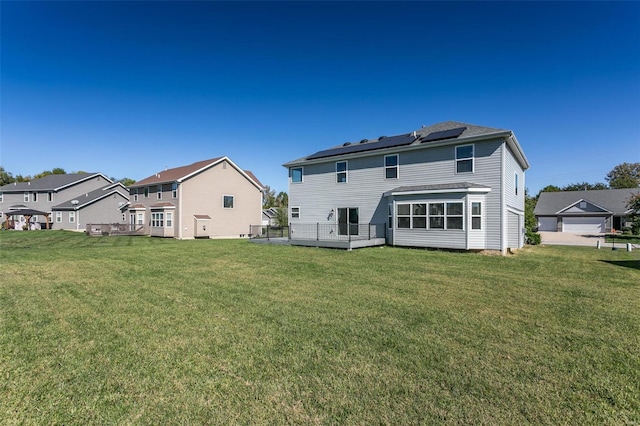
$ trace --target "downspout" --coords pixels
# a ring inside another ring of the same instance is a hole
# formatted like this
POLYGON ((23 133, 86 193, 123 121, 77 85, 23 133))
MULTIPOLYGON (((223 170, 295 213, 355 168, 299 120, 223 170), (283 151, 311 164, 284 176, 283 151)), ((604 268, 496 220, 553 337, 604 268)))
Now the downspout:
POLYGON ((507 254, 507 240, 506 221, 507 213, 505 203, 505 178, 506 156, 505 152, 506 150, 506 140, 503 140, 503 143, 501 145, 501 174, 500 207, 501 213, 500 218, 501 240, 501 245, 500 249, 503 256, 507 254))
POLYGON ((183 212, 182 207, 182 193, 181 186, 179 181, 176 182, 177 186, 178 195, 179 211, 176 220, 177 218, 177 223, 179 227, 179 233, 178 237, 181 241, 183 238, 183 233, 182 216, 183 212))

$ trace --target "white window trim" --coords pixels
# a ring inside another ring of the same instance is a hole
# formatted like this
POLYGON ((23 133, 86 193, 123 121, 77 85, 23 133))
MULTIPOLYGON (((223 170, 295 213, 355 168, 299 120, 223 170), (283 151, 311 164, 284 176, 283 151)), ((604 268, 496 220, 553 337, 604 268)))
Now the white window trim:
POLYGON ((291 167, 290 172, 290 183, 295 184, 299 184, 304 183, 304 166, 299 166, 295 167, 291 167), (297 170, 295 169, 300 169, 301 171, 301 178, 299 182, 294 182, 293 177, 293 170, 297 170))
POLYGON ((291 219, 300 219, 301 210, 299 206, 292 206, 291 209, 291 219), (297 217, 294 217, 294 209, 298 210, 297 211, 297 217))
POLYGON ((336 183, 342 184, 343 183, 348 183, 348 169, 349 171, 348 164, 348 160, 344 160, 340 161, 336 161, 335 165, 336 177, 336 183), (343 171, 338 171, 338 164, 340 163, 344 163, 345 165, 345 170, 343 171), (345 178, 344 182, 340 182, 339 177, 340 173, 341 174, 344 173, 345 177, 345 178))
POLYGON ((165 212, 165 227, 168 228, 173 228, 173 212, 169 211, 170 212, 165 212))
POLYGON ((157 199, 160 200, 162 199, 162 185, 158 185, 157 188, 157 199))
POLYGON ((23 202, 24 202, 28 203, 30 200, 30 196, 29 192, 24 192, 23 198, 23 202))
POLYGON ((234 209, 235 207, 235 199, 234 195, 228 194, 223 194, 222 197, 222 203, 223 209, 234 209), (232 206, 230 207, 226 207, 225 204, 225 197, 231 197, 231 202, 232 206))
POLYGON ((455 146, 455 160, 454 169, 456 174, 460 174, 475 173, 475 144, 466 144, 464 145, 459 145, 455 146), (465 158, 458 158, 458 148, 468 147, 468 145, 472 147, 471 157, 465 158), (471 171, 458 172, 458 169, 457 165, 459 161, 467 161, 471 159, 471 171))
POLYGON ((69 216, 68 214, 69 222, 70 223, 75 223, 76 215, 75 216, 75 211, 69 211, 69 216))
POLYGON ((3 201, 3 194, 4 196, 3 192, 0 192, 0 203, 4 202, 3 201))
POLYGON ((62 223, 62 212, 60 211, 56 211, 55 219, 55 223, 62 223))
POLYGON ((47 201, 49 202, 53 202, 54 200, 54 193, 51 191, 50 190, 47 194, 47 201))
POLYGON ((469 212, 470 220, 470 230, 475 231, 479 231, 483 230, 483 203, 480 201, 471 201, 469 202, 470 208, 469 212), (480 206, 480 214, 474 214, 473 211, 473 205, 475 204, 479 204, 480 206), (473 219, 475 218, 479 218, 480 220, 480 227, 478 228, 474 228, 473 225, 473 219))
POLYGON ((38 202, 38 193, 36 192, 32 192, 32 199, 34 203, 37 202, 38 202))
POLYGON ((399 172, 399 154, 390 154, 384 156, 383 164, 384 174, 384 178, 385 180, 400 179, 399 172), (394 166, 387 166, 386 163, 386 159, 389 157, 395 157, 397 158, 396 165, 394 166), (390 178, 387 177, 387 172, 386 174, 387 169, 391 169, 389 168, 395 168, 396 170, 396 177, 390 178))

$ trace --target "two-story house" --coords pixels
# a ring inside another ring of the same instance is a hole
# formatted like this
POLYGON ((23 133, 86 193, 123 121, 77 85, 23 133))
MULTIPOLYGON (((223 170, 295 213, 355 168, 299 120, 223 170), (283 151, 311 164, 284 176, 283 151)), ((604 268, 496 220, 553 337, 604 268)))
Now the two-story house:
POLYGON ((252 226, 259 228, 262 220, 262 199, 263 185, 251 172, 240 168, 227 157, 220 157, 175 168, 165 169, 130 186, 130 203, 128 207, 130 224, 145 230, 148 235, 181 239, 204 238, 235 238, 249 236, 252 226))
POLYGON ((6 227, 10 222, 16 227, 31 226, 36 223, 43 229, 48 225, 53 229, 84 231, 88 223, 123 223, 124 219, 120 209, 128 200, 128 190, 120 183, 113 181, 101 173, 76 173, 74 174, 53 174, 28 182, 16 182, 0 187, 0 218, 6 227), (35 211, 36 214, 26 216, 18 213, 35 211), (31 225, 24 224, 25 216, 29 218, 31 225))
POLYGON ((284 164, 289 171, 289 205, 290 237, 293 244, 334 246, 333 241, 367 239, 372 245, 383 242, 390 245, 472 250, 496 250, 506 253, 508 249, 522 248, 524 241, 524 213, 525 173, 529 164, 520 145, 512 131, 450 121, 427 126, 406 134, 343 144, 284 164))

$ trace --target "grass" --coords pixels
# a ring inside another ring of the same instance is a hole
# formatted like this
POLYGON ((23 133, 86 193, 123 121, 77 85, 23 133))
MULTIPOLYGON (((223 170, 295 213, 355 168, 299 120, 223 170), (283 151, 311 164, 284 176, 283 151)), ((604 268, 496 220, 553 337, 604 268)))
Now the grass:
POLYGON ((640 253, 576 247, 537 246, 507 257, 383 247, 347 251, 252 244, 246 241, 152 239, 147 237, 91 237, 62 231, 0 232, 0 423, 11 424, 565 424, 639 424, 640 413, 640 253))

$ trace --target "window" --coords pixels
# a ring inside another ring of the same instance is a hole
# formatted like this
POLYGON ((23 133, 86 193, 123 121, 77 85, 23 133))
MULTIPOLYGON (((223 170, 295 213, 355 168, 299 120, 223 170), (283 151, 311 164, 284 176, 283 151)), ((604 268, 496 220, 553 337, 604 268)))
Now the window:
POLYGON ((75 211, 69 211, 69 223, 74 223, 75 221, 75 211))
POLYGON ((175 198, 177 197, 177 184, 175 181, 172 185, 172 197, 175 198))
POLYGON ((38 194, 37 192, 33 192, 32 194, 32 198, 33 202, 37 202, 38 200, 38 194))
POLYGON ((411 222, 410 218, 411 210, 411 204, 397 204, 397 228, 404 228, 409 229, 411 222))
POLYGON ((388 228, 392 228, 393 226, 393 206, 394 205, 390 204, 388 206, 388 228))
POLYGON ((229 195, 224 195, 223 198, 223 206, 224 208, 228 208, 230 209, 234 207, 234 197, 229 195))
POLYGON ((294 183, 299 183, 303 182, 303 168, 301 167, 297 167, 295 168, 291 168, 291 182, 294 183))
POLYGON ((173 213, 171 212, 167 212, 166 215, 166 226, 167 228, 171 228, 172 226, 172 217, 173 213))
POLYGON ((472 219, 471 217, 472 222, 471 226, 473 230, 480 230, 481 228, 481 210, 482 210, 480 202, 473 202, 471 203, 472 207, 471 211, 472 219))
POLYGON ((157 188, 157 198, 158 200, 162 199, 162 185, 158 185, 157 188))
POLYGON ((0 192, 0 202, 3 202, 3 194, 4 193, 0 192))
POLYGON ((398 228, 413 229, 426 229, 427 225, 427 208, 425 203, 416 203, 414 204, 397 204, 398 218, 398 228))
POLYGON ((474 145, 466 145, 462 146, 456 146, 456 173, 474 172, 473 170, 474 145))
POLYGON ((57 211, 55 217, 55 222, 58 223, 62 223, 62 213, 61 211, 57 211))
POLYGON ((518 175, 519 174, 515 173, 515 183, 514 181, 515 187, 515 195, 518 195, 518 175))
POLYGON ((144 225, 144 213, 137 213, 137 225, 141 225, 140 226, 144 225))
POLYGON ((163 227, 164 225, 164 213, 162 212, 152 212, 151 215, 151 226, 154 227, 163 227))
POLYGON ((347 181, 347 161, 339 161, 341 162, 336 162, 336 179, 337 183, 346 183, 347 181))
POLYGON ((460 202, 456 202, 454 203, 447 203, 446 218, 446 229, 463 229, 463 204, 460 202))
POLYGON ((586 209, 587 205, 588 204, 584 201, 581 201, 579 205, 580 208, 582 209, 586 209))
POLYGON ((444 203, 429 203, 429 229, 444 229, 444 203))
POLYGON ((148 198, 149 196, 149 187, 145 187, 144 190, 144 198, 148 198))
POLYGON ((426 204, 412 204, 412 228, 422 228, 426 229, 427 213, 426 208, 426 204))
POLYGON ((397 179, 399 174, 398 172, 399 158, 399 154, 395 154, 391 155, 384 156, 385 179, 397 179))
POLYGON ((292 207, 291 210, 291 216, 292 220, 294 218, 299 219, 300 217, 300 207, 292 207))
POLYGON ((29 202, 30 199, 29 192, 24 192, 23 201, 25 202, 29 202))
POLYGON ((48 192, 47 195, 47 201, 49 202, 53 202, 53 192, 48 192))

